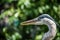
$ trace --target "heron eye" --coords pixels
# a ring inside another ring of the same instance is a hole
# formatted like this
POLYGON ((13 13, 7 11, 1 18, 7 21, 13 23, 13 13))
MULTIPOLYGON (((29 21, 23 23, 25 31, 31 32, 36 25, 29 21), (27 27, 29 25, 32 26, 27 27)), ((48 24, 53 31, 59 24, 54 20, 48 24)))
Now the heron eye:
POLYGON ((41 19, 45 18, 43 17, 39 17, 38 20, 41 21, 41 19))

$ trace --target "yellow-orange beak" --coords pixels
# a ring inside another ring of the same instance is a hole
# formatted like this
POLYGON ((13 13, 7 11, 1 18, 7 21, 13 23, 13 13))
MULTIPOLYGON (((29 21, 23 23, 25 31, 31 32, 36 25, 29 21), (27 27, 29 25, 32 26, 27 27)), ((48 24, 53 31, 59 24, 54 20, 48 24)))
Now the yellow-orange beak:
POLYGON ((21 23, 21 25, 36 25, 34 24, 38 21, 34 19, 33 20, 29 20, 21 23))

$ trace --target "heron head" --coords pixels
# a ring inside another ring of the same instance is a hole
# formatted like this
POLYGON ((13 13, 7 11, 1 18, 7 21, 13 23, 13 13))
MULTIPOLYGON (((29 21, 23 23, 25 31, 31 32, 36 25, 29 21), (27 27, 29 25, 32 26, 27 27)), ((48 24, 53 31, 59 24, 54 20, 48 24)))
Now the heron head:
POLYGON ((44 24, 44 20, 42 19, 47 18, 53 20, 55 20, 47 14, 42 14, 44 15, 41 15, 38 17, 31 20, 26 21, 21 23, 21 25, 43 25, 44 24))

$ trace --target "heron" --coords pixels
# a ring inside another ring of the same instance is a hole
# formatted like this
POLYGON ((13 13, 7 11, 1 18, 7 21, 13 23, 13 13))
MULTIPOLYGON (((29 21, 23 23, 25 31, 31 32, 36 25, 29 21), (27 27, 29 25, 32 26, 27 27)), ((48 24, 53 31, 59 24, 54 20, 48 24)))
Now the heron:
POLYGON ((33 19, 26 21, 22 22, 21 25, 47 25, 48 29, 49 29, 48 32, 47 32, 43 35, 42 40, 53 40, 55 38, 57 31, 56 24, 54 20, 50 15, 46 14, 43 14, 33 19))

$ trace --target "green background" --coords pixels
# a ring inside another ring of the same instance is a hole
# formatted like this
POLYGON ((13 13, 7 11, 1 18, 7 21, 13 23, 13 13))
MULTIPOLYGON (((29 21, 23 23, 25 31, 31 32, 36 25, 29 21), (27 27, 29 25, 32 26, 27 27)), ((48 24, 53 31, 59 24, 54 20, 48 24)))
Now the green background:
MULTIPOLYGON (((22 22, 38 17, 39 15, 42 15, 42 14, 49 14, 57 23, 60 24, 60 3, 59 0, 0 0, 0 20, 2 21, 0 23, 3 25, 4 22, 5 22, 5 25, 0 28, 0 29, 2 29, 2 33, 4 33, 5 36, 6 38, 6 40, 32 40, 35 39, 35 40, 42 40, 42 37, 44 33, 48 31, 48 27, 45 25, 36 26, 36 27, 38 30, 36 31, 35 37, 31 37, 32 34, 32 31, 31 30, 33 30, 33 32, 36 30, 34 28, 35 27, 35 25, 22 26, 19 24, 22 22), (3 22, 3 21, 5 21, 3 22), (34 30, 33 29, 34 29, 34 30)), ((60 27, 57 26, 57 34, 56 34, 56 37, 54 38, 54 40, 60 40, 60 27)), ((1 32, 0 32, 1 33, 1 32)))

